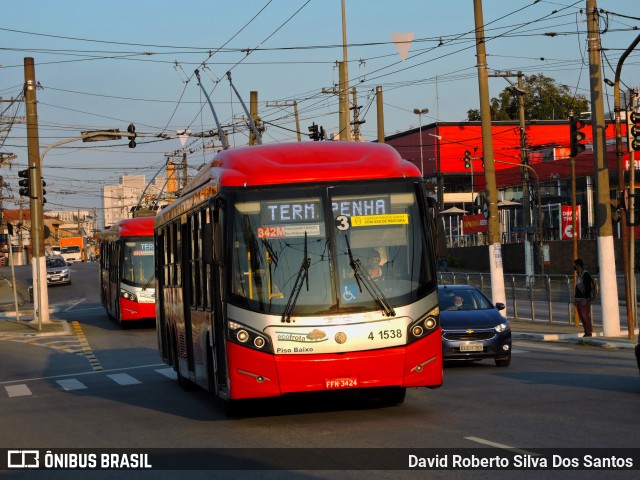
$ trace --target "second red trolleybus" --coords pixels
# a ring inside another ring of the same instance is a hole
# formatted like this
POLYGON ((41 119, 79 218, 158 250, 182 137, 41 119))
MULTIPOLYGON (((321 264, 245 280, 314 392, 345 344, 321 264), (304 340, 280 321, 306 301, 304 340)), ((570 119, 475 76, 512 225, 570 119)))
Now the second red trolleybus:
POLYGON ((108 229, 100 232, 98 236, 100 256, 99 263, 100 267, 101 301, 108 315, 121 322, 149 319, 155 319, 155 313, 154 234, 154 217, 139 217, 119 221, 108 229))
POLYGON ((442 352, 434 252, 434 203, 426 196, 419 170, 389 146, 371 143, 311 142, 230 149, 220 152, 185 189, 181 197, 156 215, 157 331, 162 359, 174 367, 181 384, 197 384, 226 401, 332 389, 354 389, 374 393, 388 403, 403 403, 406 387, 438 387, 443 383, 442 352))

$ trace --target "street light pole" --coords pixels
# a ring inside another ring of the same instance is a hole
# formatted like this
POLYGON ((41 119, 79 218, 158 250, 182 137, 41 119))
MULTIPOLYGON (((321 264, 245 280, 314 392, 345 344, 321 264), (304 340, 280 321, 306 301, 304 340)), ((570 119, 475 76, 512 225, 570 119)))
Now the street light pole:
POLYGON ((424 108, 422 109, 414 108, 413 113, 418 115, 419 119, 419 134, 420 150, 421 172, 421 176, 424 177, 423 151, 422 142, 422 135, 421 130, 422 126, 421 119, 422 115, 427 113, 429 112, 428 108, 424 108))
POLYGON ((36 310, 38 319, 38 330, 42 330, 42 323, 50 323, 49 314, 49 308, 48 293, 46 277, 46 259, 44 255, 44 221, 42 195, 41 167, 46 155, 51 149, 64 144, 80 140, 89 141, 103 140, 111 138, 120 138, 121 136, 132 137, 136 137, 136 133, 130 133, 114 131, 96 131, 84 132, 81 136, 59 141, 47 146, 43 152, 39 157, 38 167, 35 180, 39 186, 39 190, 34 190, 40 194, 35 194, 35 201, 33 198, 31 203, 32 227, 32 243, 34 238, 38 241, 38 247, 34 246, 34 251, 36 247, 42 253, 36 257, 38 261, 34 263, 34 302, 38 306, 36 310), (33 222, 34 211, 33 207, 35 203, 37 211, 36 215, 41 215, 42 220, 38 223, 33 222))

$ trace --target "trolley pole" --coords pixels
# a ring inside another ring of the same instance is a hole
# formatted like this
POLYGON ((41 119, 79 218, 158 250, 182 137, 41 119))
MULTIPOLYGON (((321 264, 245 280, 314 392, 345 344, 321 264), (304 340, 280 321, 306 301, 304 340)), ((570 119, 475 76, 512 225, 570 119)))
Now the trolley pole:
POLYGON ((593 148, 597 197, 595 213, 596 225, 598 230, 597 239, 599 273, 601 282, 602 310, 603 314, 602 323, 605 336, 618 336, 620 332, 620 319, 616 278, 614 246, 611 220, 609 174, 606 152, 604 109, 601 66, 600 61, 601 49, 599 27, 599 14, 595 0, 586 0, 587 20, 587 32, 590 78, 593 148))
MULTIPOLYGON (((481 0, 474 0, 474 11, 477 60, 481 117, 481 124, 485 170, 486 193, 488 199, 489 257, 492 291, 492 303, 506 303, 504 281, 499 219, 498 220, 497 194, 491 120, 488 84, 488 73, 487 69, 483 14, 481 0)), ((507 314, 506 310, 502 310, 503 315, 507 314)))

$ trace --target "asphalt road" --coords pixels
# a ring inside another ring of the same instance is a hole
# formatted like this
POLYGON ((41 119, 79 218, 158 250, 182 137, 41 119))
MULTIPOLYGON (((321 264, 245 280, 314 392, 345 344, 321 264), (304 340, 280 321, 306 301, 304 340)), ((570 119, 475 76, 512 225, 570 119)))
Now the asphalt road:
MULTIPOLYGON (((390 407, 346 393, 294 396, 282 399, 245 402, 239 417, 227 418, 218 403, 202 390, 182 391, 170 369, 159 361, 153 324, 123 329, 103 313, 97 295, 97 264, 73 266, 73 285, 51 288, 51 301, 67 320, 78 323, 99 365, 91 364, 85 356, 61 350, 55 337, 34 342, 0 341, 0 448, 142 449, 155 448, 232 448, 230 455, 242 448, 277 449, 313 448, 327 470, 272 472, 264 459, 249 464, 261 471, 173 471, 129 472, 128 478, 410 478, 513 478, 604 478, 601 470, 561 471, 477 471, 457 470, 421 472, 402 470, 344 470, 346 460, 329 449, 365 449, 363 456, 374 465, 386 456, 391 463, 394 449, 401 448, 407 452, 444 448, 506 451, 510 446, 535 455, 548 449, 561 454, 600 448, 636 448, 640 443, 638 408, 640 397, 640 377, 631 351, 515 340, 511 367, 498 369, 491 361, 446 366, 444 387, 436 390, 418 389, 409 391, 404 406, 390 407)), ((31 471, 19 478, 114 478, 119 472, 31 471)), ((636 478, 637 472, 615 471, 612 478, 636 478)), ((177 467, 188 469, 188 462, 179 452, 174 461, 177 467)))

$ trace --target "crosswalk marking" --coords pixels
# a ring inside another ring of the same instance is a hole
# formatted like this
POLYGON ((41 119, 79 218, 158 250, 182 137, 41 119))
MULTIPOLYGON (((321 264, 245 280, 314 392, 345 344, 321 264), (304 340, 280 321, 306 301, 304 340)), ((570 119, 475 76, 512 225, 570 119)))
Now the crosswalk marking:
POLYGON ((6 391, 9 397, 28 396, 33 394, 26 384, 19 384, 15 385, 4 386, 6 391))
POLYGON ((172 380, 176 380, 177 378, 176 372, 171 368, 166 368, 162 369, 158 369, 154 371, 161 374, 172 380))
MULTIPOLYGON (((144 383, 128 373, 115 373, 103 375, 119 385, 124 386, 141 384, 144 383)), ((33 393, 26 383, 15 383, 17 384, 4 385, 7 397, 31 396, 33 393)), ((88 389, 89 387, 84 383, 75 378, 58 379, 54 381, 65 391, 70 391, 88 389)), ((168 368, 154 369, 154 371, 171 380, 176 380, 176 374, 173 368, 168 368)), ((37 378, 35 379, 30 379, 30 381, 41 380, 45 378, 37 378)))
POLYGON ((57 383, 66 391, 85 389, 88 387, 78 380, 73 378, 70 379, 56 380, 56 384, 57 383))
POLYGON ((111 379, 120 385, 129 385, 140 384, 141 382, 130 375, 125 373, 120 373, 116 374, 110 374, 106 376, 111 379))

